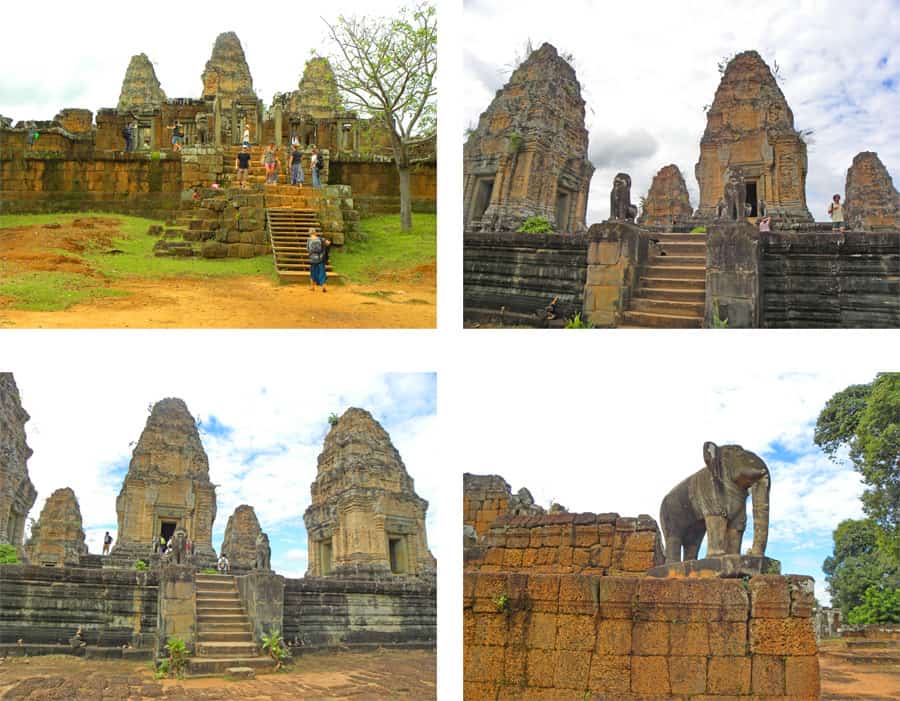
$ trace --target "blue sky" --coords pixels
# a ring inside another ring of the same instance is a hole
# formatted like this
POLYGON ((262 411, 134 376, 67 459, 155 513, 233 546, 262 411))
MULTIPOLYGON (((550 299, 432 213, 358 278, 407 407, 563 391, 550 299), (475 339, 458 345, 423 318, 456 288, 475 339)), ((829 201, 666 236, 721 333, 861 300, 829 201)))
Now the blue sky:
POLYGON ((807 201, 814 218, 826 220, 826 205, 834 193, 843 193, 847 170, 857 152, 874 150, 894 177, 900 177, 900 53, 900 1, 876 0, 862 4, 835 0, 804 0, 787 4, 781 0, 732 0, 722 3, 693 0, 677 3, 637 0, 622 5, 591 0, 566 0, 567 12, 537 0, 507 1, 466 0, 464 24, 464 116, 467 126, 475 123, 509 75, 513 61, 529 37, 536 48, 546 41, 571 54, 587 105, 586 121, 590 136, 589 155, 597 169, 592 180, 588 224, 608 217, 609 193, 614 175, 621 170, 632 174, 632 200, 636 202, 647 192, 654 173, 671 162, 679 166, 686 180, 694 208, 700 197, 694 171, 705 122, 704 107, 712 102, 720 77, 716 65, 725 57, 756 48, 771 67, 779 64, 780 85, 793 112, 798 130, 809 131, 807 201))
POLYGON ((26 426, 28 441, 35 454, 29 461, 29 472, 39 494, 30 516, 37 518, 45 500, 54 489, 70 485, 78 496, 90 551, 99 553, 105 529, 116 535, 115 500, 127 470, 132 451, 146 421, 150 404, 166 396, 182 397, 199 423, 201 438, 210 462, 210 479, 216 484, 218 509, 213 531, 213 547, 219 551, 227 520, 239 504, 251 504, 271 542, 273 567, 285 576, 303 577, 307 563, 306 531, 301 517, 310 502, 310 486, 316 476, 316 460, 329 427, 328 416, 356 406, 369 410, 390 435, 414 481, 417 493, 431 503, 426 521, 429 533, 434 529, 438 512, 434 447, 437 436, 435 373, 368 374, 356 371, 306 373, 295 364, 261 367, 251 373, 233 373, 222 382, 224 368, 211 361, 205 369, 173 368, 147 371, 120 382, 121 367, 104 371, 111 381, 96 383, 97 371, 73 372, 67 367, 12 366, 25 408, 32 417, 26 426))
MULTIPOLYGON (((816 581, 816 596, 827 602, 821 563, 832 550, 831 532, 842 519, 861 517, 859 476, 846 461, 832 463, 812 442, 815 419, 828 398, 848 385, 869 382, 881 368, 860 358, 822 370, 779 372, 753 368, 746 355, 716 353, 715 346, 705 345, 702 354, 695 335, 691 353, 678 353, 678 340, 669 334, 664 345, 633 346, 627 362, 601 354, 590 368, 582 367, 576 378, 564 373, 530 374, 526 383, 517 372, 506 376, 472 370, 470 381, 481 389, 485 398, 467 409, 467 448, 474 457, 465 469, 476 474, 499 473, 515 490, 527 486, 537 502, 546 507, 555 500, 572 511, 615 512, 627 517, 645 513, 657 518, 662 497, 681 480, 703 467, 702 446, 707 439, 720 444, 737 443, 763 457, 772 472, 770 531, 767 555, 782 561, 784 573, 812 575, 816 581)), ((743 543, 744 551, 752 544, 752 527, 748 527, 743 543)), ((829 357, 846 358, 839 350, 829 357)), ((774 345, 763 353, 776 353, 774 345)), ((570 362, 582 366, 575 355, 570 362)), ((752 523, 748 499, 748 524, 752 523)))

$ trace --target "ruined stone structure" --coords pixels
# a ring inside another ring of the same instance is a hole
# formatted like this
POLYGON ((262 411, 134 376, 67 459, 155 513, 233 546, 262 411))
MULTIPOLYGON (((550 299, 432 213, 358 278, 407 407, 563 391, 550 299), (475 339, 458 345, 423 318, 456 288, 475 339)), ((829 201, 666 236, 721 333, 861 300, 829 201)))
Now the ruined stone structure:
POLYGON ((900 195, 894 186, 890 174, 875 152, 863 152, 856 155, 846 177, 845 218, 852 231, 897 230, 900 226, 900 195))
POLYGON ((166 100, 166 96, 160 85, 153 66, 146 54, 142 53, 132 56, 124 78, 118 103, 118 110, 127 110, 133 108, 140 108, 154 110, 158 110, 166 100))
POLYGON ((643 226, 648 226, 672 228, 685 223, 691 219, 693 212, 686 184, 683 176, 677 165, 671 164, 662 168, 654 177, 647 195, 643 201, 642 213, 636 222, 643 226))
POLYGON ((208 459, 201 443, 195 421, 182 400, 170 398, 155 403, 134 451, 131 462, 116 504, 118 523, 118 538, 110 557, 111 563, 130 565, 137 559, 149 559, 161 536, 168 540, 179 529, 184 529, 193 542, 194 564, 200 567, 212 566, 216 558, 210 538, 216 513, 215 486, 210 482, 208 459))
POLYGON ((221 548, 219 552, 227 556, 232 571, 241 574, 254 569, 256 561, 256 540, 262 531, 253 507, 244 504, 237 507, 234 512, 228 519, 221 548))
POLYGON ((584 125, 585 105, 574 69, 546 42, 520 65, 480 118, 478 126, 468 138, 464 148, 464 221, 467 229, 515 231, 528 217, 544 217, 557 231, 576 232, 584 230, 589 183, 594 170, 587 157, 588 135, 584 125))
POLYGON ((523 487, 516 494, 512 493, 510 485, 499 475, 478 475, 465 473, 463 477, 464 481, 463 504, 464 524, 472 527, 479 537, 486 534, 497 519, 502 516, 539 516, 544 514, 545 510, 535 503, 530 491, 523 487))
POLYGON ((202 97, 205 99, 218 98, 222 109, 230 109, 233 104, 246 100, 256 100, 252 78, 239 37, 233 32, 225 32, 217 37, 209 60, 201 77, 203 84, 202 97))
POLYGON ((696 215, 703 220, 715 218, 718 203, 723 200, 728 169, 741 168, 746 185, 746 201, 750 206, 749 217, 758 217, 763 202, 775 222, 813 222, 807 207, 805 189, 807 170, 806 144, 794 126, 793 115, 775 77, 757 52, 748 51, 737 55, 728 63, 712 104, 707 114, 707 126, 701 141, 701 154, 695 170, 700 189, 700 202, 696 215))
POLYGON ((33 454, 26 441, 25 424, 30 418, 22 406, 19 392, 12 374, 8 372, 0 372, 0 544, 10 544, 19 549, 22 545, 26 518, 36 499, 37 493, 30 479, 27 468, 27 460, 33 454))
POLYGON ((311 487, 312 503, 303 516, 309 536, 309 576, 359 576, 374 577, 388 575, 433 576, 436 562, 428 549, 425 525, 427 502, 415 494, 413 482, 388 434, 368 412, 362 409, 350 408, 340 417, 326 436, 323 449, 318 459, 317 477, 311 487))
MULTIPOLYGON (((800 576, 757 575, 747 579, 706 572, 690 576, 673 572, 661 577, 646 575, 663 562, 660 532, 652 517, 622 518, 615 514, 581 513, 528 517, 498 516, 481 544, 464 550, 464 696, 468 700, 595 698, 625 701, 672 698, 691 700, 752 698, 758 701, 815 701, 820 688, 816 641, 811 619, 814 603, 812 578, 800 576)), ((498 497, 506 482, 468 477, 463 483, 467 506, 490 502, 480 496, 498 497)))
POLYGON ((47 500, 36 523, 32 527, 31 535, 24 548, 26 558, 29 563, 37 565, 67 566, 79 566, 82 557, 88 553, 79 505, 73 489, 67 488, 57 489, 47 500))

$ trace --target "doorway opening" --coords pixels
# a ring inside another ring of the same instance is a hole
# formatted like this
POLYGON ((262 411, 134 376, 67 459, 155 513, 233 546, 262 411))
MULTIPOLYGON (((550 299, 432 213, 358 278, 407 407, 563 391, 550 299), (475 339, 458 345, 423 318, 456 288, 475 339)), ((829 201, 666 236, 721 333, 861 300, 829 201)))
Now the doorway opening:
POLYGON ((494 184, 494 178, 486 179, 477 180, 473 209, 470 222, 479 221, 483 216, 490 203, 494 184))
POLYGON ((750 205, 748 217, 758 217, 757 181, 746 181, 746 203, 750 205))
POLYGON ((408 571, 405 541, 403 538, 389 538, 389 544, 390 566, 391 572, 395 574, 404 574, 408 571))
POLYGON ((177 526, 177 521, 162 521, 160 529, 160 536, 167 542, 173 536, 177 526))
POLYGON ((569 192, 558 188, 556 199, 556 225, 557 231, 562 232, 568 231, 570 225, 569 218, 569 192))
POLYGON ((332 545, 330 540, 326 541, 320 541, 319 546, 319 556, 322 575, 327 575, 331 573, 332 569, 332 545))

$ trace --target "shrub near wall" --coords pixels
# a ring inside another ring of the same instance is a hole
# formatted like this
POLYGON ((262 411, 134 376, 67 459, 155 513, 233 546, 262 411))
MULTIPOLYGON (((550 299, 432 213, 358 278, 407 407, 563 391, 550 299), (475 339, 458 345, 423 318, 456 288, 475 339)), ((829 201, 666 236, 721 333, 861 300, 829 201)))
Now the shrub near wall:
POLYGON ((812 581, 809 577, 756 576, 749 581, 717 579, 658 579, 645 577, 467 572, 464 577, 464 685, 466 701, 487 701, 589 699, 597 701, 661 701, 665 699, 724 701, 746 698, 761 701, 812 701, 819 698, 819 672, 816 643, 810 618, 813 604, 812 581))

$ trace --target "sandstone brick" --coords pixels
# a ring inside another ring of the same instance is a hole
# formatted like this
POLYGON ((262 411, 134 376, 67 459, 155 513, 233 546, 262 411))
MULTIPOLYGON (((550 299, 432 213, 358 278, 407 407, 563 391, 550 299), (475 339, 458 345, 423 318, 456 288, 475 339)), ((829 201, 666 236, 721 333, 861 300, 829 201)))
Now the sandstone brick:
POLYGON ((569 650, 561 653, 554 678, 554 686, 558 689, 584 690, 588 688, 591 656, 590 651, 581 651, 569 650))
POLYGON ((599 545, 590 548, 590 564, 595 566, 607 568, 611 565, 612 550, 611 547, 599 545))
POLYGON ((505 683, 520 686, 527 683, 526 667, 528 650, 525 646, 505 647, 505 683))
POLYGON ((643 573, 656 565, 654 552, 639 552, 626 550, 622 559, 622 569, 627 572, 643 573))
POLYGON ((501 647, 477 646, 468 647, 468 654, 464 660, 464 677, 465 681, 482 682, 497 682, 504 678, 504 666, 505 650, 501 647))
POLYGON ((498 646, 502 646, 506 644, 507 636, 507 617, 505 613, 482 613, 476 615, 475 645, 498 646))
POLYGON ((555 675, 558 658, 558 652, 554 650, 536 649, 532 649, 528 651, 527 667, 528 685, 531 687, 552 687, 555 680, 555 675))
POLYGON ((528 628, 528 634, 527 641, 528 647, 538 649, 555 649, 557 643, 556 639, 557 631, 557 615, 550 613, 543 613, 537 612, 532 614, 530 624, 528 628))
POLYGON ((709 658, 707 689, 710 694, 727 694, 744 695, 750 693, 751 671, 751 662, 749 658, 743 657, 713 657, 709 658))
POLYGON ((506 578, 503 574, 483 573, 479 573, 476 581, 475 590, 475 595, 476 599, 488 599, 492 600, 506 590, 506 578))
POLYGON ((528 569, 532 568, 536 565, 538 552, 538 549, 534 548, 528 548, 523 551, 522 560, 522 567, 528 569))
POLYGON ((613 620, 600 620, 597 625, 596 644, 595 651, 598 655, 617 656, 630 655, 632 650, 632 620, 613 620))
POLYGON ((464 698, 468 701, 496 701, 498 685, 494 683, 482 682, 464 681, 463 688, 464 698))
POLYGON ((578 526, 577 524, 575 532, 575 543, 576 547, 584 547, 588 548, 597 544, 599 535, 597 525, 592 525, 578 526))
POLYGON ((560 575, 553 575, 535 574, 529 576, 527 587, 527 595, 531 602, 533 610, 537 611, 554 612, 558 611, 559 605, 560 575))
POLYGON ((586 615, 572 615, 560 614, 557 619, 557 647, 561 650, 593 650, 595 643, 595 632, 594 617, 586 615))
POLYGON ((463 621, 464 625, 463 629, 464 635, 464 645, 467 647, 476 644, 476 615, 469 609, 464 609, 463 614, 463 621))
POLYGON ((787 579, 779 575, 757 575, 750 579, 749 586, 751 609, 751 618, 784 618, 790 615, 790 593, 787 579))
POLYGON ((668 658, 669 666, 669 676, 672 693, 690 695, 705 693, 707 683, 707 658, 703 656, 673 656, 668 658))
POLYGON ((573 548, 568 546, 561 546, 558 553, 559 563, 562 566, 567 567, 572 565, 573 552, 573 548))
POLYGON ((573 568, 577 571, 589 566, 590 562, 590 557, 589 550, 585 548, 574 548, 572 555, 572 562, 573 568))
POLYGON ((632 631, 632 650, 635 655, 664 655, 669 654, 670 624, 665 622, 635 622, 632 631))
POLYGON ((502 564, 506 567, 515 568, 521 567, 522 563, 524 550, 520 549, 507 549, 503 551, 504 555, 502 564))
POLYGON ((708 635, 710 654, 718 656, 741 656, 748 653, 748 632, 746 623, 730 622, 715 622, 709 624, 708 635))
POLYGON ((560 604, 559 613, 592 614, 596 613, 598 601, 598 582, 600 578, 582 575, 561 576, 559 598, 560 604))
POLYGON ((633 603, 637 593, 639 581, 637 578, 617 577, 601 577, 598 581, 598 593, 601 617, 608 619, 613 618, 619 619, 623 618, 631 620, 633 603))
POLYGON ((794 575, 787 576, 791 597, 791 607, 790 616, 796 617, 808 618, 812 616, 816 605, 814 593, 814 581, 811 577, 794 575))
POLYGON ((592 657, 589 682, 590 690, 594 692, 626 693, 631 690, 631 667, 632 657, 625 655, 606 655, 596 654, 592 657))
POLYGON ((708 632, 708 624, 701 622, 673 622, 670 629, 670 645, 672 654, 693 656, 700 655, 706 656, 710 654, 708 632))
POLYGON ((668 658, 664 656, 642 656, 634 655, 631 660, 631 690, 636 693, 649 695, 656 694, 667 694, 671 692, 668 667, 668 658))
POLYGON ((788 618, 786 619, 751 619, 749 632, 750 649, 753 654, 776 655, 816 655, 817 648, 811 620, 803 618, 788 618))
POLYGON ((820 693, 820 672, 818 658, 815 654, 808 656, 796 656, 788 657, 785 661, 785 687, 787 695, 790 696, 818 698, 820 693))
POLYGON ((785 691, 785 678, 784 659, 778 656, 754 655, 752 659, 751 686, 753 694, 760 695, 783 695, 785 691))

